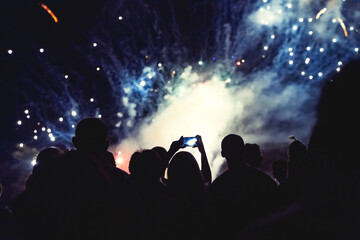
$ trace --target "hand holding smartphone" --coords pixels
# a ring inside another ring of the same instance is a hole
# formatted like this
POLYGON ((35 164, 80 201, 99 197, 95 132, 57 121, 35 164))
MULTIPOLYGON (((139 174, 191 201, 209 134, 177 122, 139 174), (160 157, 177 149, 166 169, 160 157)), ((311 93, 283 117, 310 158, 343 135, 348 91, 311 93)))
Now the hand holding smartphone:
POLYGON ((197 137, 184 137, 182 138, 181 147, 197 147, 197 143, 198 139, 197 137))

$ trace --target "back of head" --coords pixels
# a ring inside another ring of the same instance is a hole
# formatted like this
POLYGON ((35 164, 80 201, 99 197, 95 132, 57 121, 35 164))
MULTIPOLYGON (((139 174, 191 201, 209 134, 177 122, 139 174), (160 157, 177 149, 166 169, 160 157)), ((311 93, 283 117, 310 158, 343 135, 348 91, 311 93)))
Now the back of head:
POLYGON ((307 152, 307 148, 306 145, 299 140, 294 140, 289 146, 289 155, 290 159, 295 158, 303 158, 305 157, 307 152))
POLYGON ((350 172, 357 174, 360 161, 356 161, 358 142, 358 137, 355 131, 358 127, 360 121, 358 104, 359 100, 359 96, 358 79, 360 75, 360 59, 356 59, 346 64, 340 72, 331 77, 323 89, 318 107, 318 117, 317 122, 313 130, 309 145, 309 150, 314 154, 314 149, 326 155, 327 160, 328 170, 346 175, 350 172), (338 159, 342 155, 343 160, 338 159))
POLYGON ((159 146, 155 146, 157 147, 153 147, 152 150, 156 152, 158 155, 161 161, 162 177, 165 173, 165 172, 167 165, 168 161, 167 163, 167 150, 163 147, 159 146))
POLYGON ((261 151, 259 145, 254 143, 246 143, 245 145, 245 149, 246 161, 251 165, 256 167, 260 167, 262 163, 262 159, 263 159, 261 151))
POLYGON ((138 151, 134 153, 131 157, 129 165, 129 170, 131 174, 135 179, 137 181, 143 183, 151 183, 158 182, 160 178, 161 174, 161 171, 160 160, 158 156, 155 151, 147 149, 146 150, 138 151))
POLYGON ((221 143, 221 155, 225 158, 226 158, 228 166, 230 169, 237 166, 242 162, 244 161, 245 148, 244 143, 244 142, 241 136, 234 134, 230 134, 225 137, 224 138, 221 143))
POLYGON ((75 133, 75 137, 73 137, 73 143, 75 147, 79 150, 83 150, 91 152, 106 151, 108 146, 107 135, 107 129, 104 123, 100 119, 96 118, 85 118, 79 122, 76 128, 75 133))
POLYGON ((169 164, 168 171, 168 187, 173 190, 178 191, 202 191, 204 187, 204 183, 199 166, 194 156, 188 152, 182 151, 175 154, 171 160, 169 164))

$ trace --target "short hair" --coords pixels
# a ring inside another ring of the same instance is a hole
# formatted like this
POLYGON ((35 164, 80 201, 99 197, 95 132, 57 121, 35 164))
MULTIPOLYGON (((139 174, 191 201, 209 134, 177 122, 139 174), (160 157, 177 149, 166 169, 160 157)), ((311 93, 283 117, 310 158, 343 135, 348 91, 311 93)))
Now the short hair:
POLYGON ((107 129, 105 124, 98 118, 86 118, 82 120, 81 120, 76 127, 75 132, 75 136, 80 139, 86 139, 89 141, 91 141, 106 140, 107 136, 107 129))
POLYGON ((245 148, 243 139, 241 136, 234 134, 230 134, 223 138, 221 145, 222 152, 226 157, 227 153, 229 153, 233 154, 234 153, 240 154, 244 154, 245 148))

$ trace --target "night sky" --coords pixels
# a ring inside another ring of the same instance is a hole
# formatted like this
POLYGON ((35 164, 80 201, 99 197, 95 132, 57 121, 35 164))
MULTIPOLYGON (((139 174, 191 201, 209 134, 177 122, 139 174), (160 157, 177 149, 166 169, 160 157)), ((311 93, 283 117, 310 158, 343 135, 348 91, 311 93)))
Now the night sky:
POLYGON ((70 149, 75 124, 84 117, 99 117, 109 126, 110 149, 116 157, 118 167, 126 170, 129 157, 134 150, 159 145, 169 148, 171 142, 182 136, 202 135, 214 176, 218 175, 223 169, 223 160, 219 155, 220 141, 227 133, 237 133, 244 137, 245 142, 256 142, 262 147, 268 162, 285 157, 290 134, 307 143, 316 117, 317 100, 322 87, 333 73, 340 70, 347 61, 358 57, 359 44, 360 1, 339 0, 319 1, 263 0, 259 1, 203 0, 190 1, 184 0, 134 1, 98 0, 90 1, 50 0, 44 1, 22 0, 0 0, 0 108, 2 115, 0 141, 0 181, 4 188, 1 205, 10 204, 13 197, 23 188, 23 184, 32 167, 33 159, 40 150, 51 145, 70 149), (52 11, 57 20, 47 11, 46 7, 52 11))

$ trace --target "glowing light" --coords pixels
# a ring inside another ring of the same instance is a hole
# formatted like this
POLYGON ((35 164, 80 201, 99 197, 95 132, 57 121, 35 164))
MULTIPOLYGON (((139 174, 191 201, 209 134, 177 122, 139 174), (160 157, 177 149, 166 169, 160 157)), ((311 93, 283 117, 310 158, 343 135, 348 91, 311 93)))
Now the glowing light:
POLYGON ((40 53, 44 53, 44 49, 42 48, 39 49, 40 53))
POLYGON ((20 120, 18 120, 17 123, 18 125, 22 125, 22 121, 20 120))
POLYGON ((346 29, 346 27, 342 19, 338 18, 338 20, 344 32, 345 37, 348 37, 348 33, 346 29))
POLYGON ((337 69, 336 67, 336 71, 339 72, 341 72, 339 71, 341 70, 339 66, 337 69))
POLYGON ((30 115, 27 115, 26 118, 29 119, 30 119, 30 115))
POLYGON ((321 15, 325 13, 327 10, 327 8, 325 8, 321 9, 318 13, 317 12, 316 19, 319 19, 321 15))
POLYGON ((65 75, 64 78, 67 79, 70 77, 67 75, 65 75))
POLYGON ((293 65, 294 61, 293 63, 293 60, 290 60, 289 63, 291 65, 293 65))
POLYGON ((158 63, 158 67, 161 68, 162 67, 162 63, 158 63))
POLYGON ((313 78, 312 74, 311 76, 310 74, 309 79, 312 80, 313 78))
POLYGON ((318 74, 319 77, 322 77, 323 75, 322 71, 321 73, 320 71, 318 74))
POLYGON ((24 146, 23 142, 22 144, 21 142, 19 145, 20 148, 23 148, 24 146))
POLYGON ((37 132, 37 130, 32 131, 36 134, 37 132))
POLYGON ((303 22, 305 20, 303 18, 299 18, 299 22, 303 22))
POLYGON ((332 22, 335 23, 338 21, 336 19, 332 19, 332 22))
POLYGON ((295 54, 292 52, 290 52, 289 55, 292 56, 295 54))
POLYGON ((10 49, 7 51, 9 55, 13 54, 13 50, 10 49))
POLYGON ((49 13, 53 19, 56 24, 58 21, 58 19, 55 15, 45 4, 41 4, 41 7, 49 13))
POLYGON ((308 32, 310 36, 311 35, 313 34, 313 31, 310 31, 308 32))
POLYGON ((118 18, 120 21, 124 19, 122 18, 124 17, 120 16, 118 18))
POLYGON ((97 43, 95 41, 93 44, 93 47, 97 47, 97 43))
POLYGON ((237 66, 240 66, 241 64, 240 60, 239 62, 238 60, 236 63, 237 66))
POLYGON ((34 159, 31 161, 31 165, 34 166, 35 166, 37 162, 36 163, 36 159, 34 159))
POLYGON ((293 31, 295 31, 299 28, 297 27, 299 26, 295 25, 292 27, 293 31))
POLYGON ((340 60, 338 63, 339 66, 343 65, 343 64, 340 60))
POLYGON ((271 35, 271 39, 275 39, 275 35, 271 35))
POLYGON ((72 110, 71 115, 75 117, 77 114, 78 113, 74 110, 72 110))
POLYGON ((25 110, 24 111, 25 114, 29 114, 29 110, 27 109, 25 110))
POLYGON ((301 75, 304 76, 305 74, 304 70, 303 72, 302 70, 301 75))
POLYGON ((63 122, 64 119, 61 117, 59 119, 60 122, 63 122))
POLYGON ((309 18, 308 21, 308 22, 312 22, 313 20, 313 18, 309 18))
POLYGON ((73 128, 75 128, 75 125, 73 124, 70 126, 73 128))
POLYGON ((357 54, 359 52, 359 48, 355 48, 354 50, 357 54))
POLYGON ((310 60, 310 58, 306 58, 305 60, 305 64, 309 64, 310 60))
POLYGON ((38 136, 36 134, 33 138, 35 139, 33 140, 37 140, 38 138, 38 136))
POLYGON ((51 133, 51 129, 49 127, 47 130, 48 133, 51 133))
POLYGON ((100 114, 98 114, 98 118, 102 118, 102 115, 100 114))
POLYGON ((143 79, 140 83, 140 84, 143 88, 146 84, 146 83, 143 79))
POLYGON ((320 52, 324 52, 324 48, 320 48, 319 50, 320 52))
POLYGON ((50 140, 50 141, 54 142, 56 140, 55 137, 51 137, 50 140))
POLYGON ((268 50, 268 46, 264 46, 264 49, 265 51, 268 50))
POLYGON ((43 126, 41 130, 43 131, 46 131, 46 128, 44 127, 43 126))
POLYGON ((94 98, 90 98, 90 102, 94 102, 94 98))
POLYGON ((305 49, 308 51, 312 50, 311 49, 311 47, 309 46, 305 49))
POLYGON ((291 52, 293 51, 293 48, 288 48, 288 51, 291 52))
POLYGON ((287 6, 287 8, 290 8, 288 9, 292 8, 293 5, 290 3, 288 3, 287 6))
POLYGON ((334 37, 332 40, 333 43, 336 43, 337 41, 336 37, 335 39, 334 37))
POLYGON ((204 62, 200 60, 199 62, 198 60, 198 65, 202 66, 204 63, 204 62))
POLYGON ((228 77, 225 81, 225 83, 230 83, 231 81, 230 77, 229 79, 228 77))
POLYGON ((352 26, 349 28, 352 32, 354 29, 354 27, 352 26))
POLYGON ((96 67, 96 71, 100 71, 100 67, 96 67))

